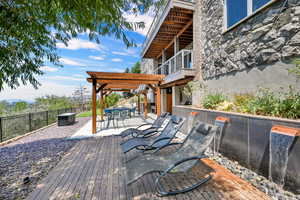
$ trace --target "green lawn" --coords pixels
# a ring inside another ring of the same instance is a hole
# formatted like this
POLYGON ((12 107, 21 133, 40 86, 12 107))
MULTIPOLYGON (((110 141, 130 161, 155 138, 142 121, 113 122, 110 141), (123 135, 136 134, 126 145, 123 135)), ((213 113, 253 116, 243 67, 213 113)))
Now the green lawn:
MULTIPOLYGON (((77 114, 77 117, 91 117, 92 115, 92 111, 90 111, 92 110, 88 111, 77 114)), ((97 109, 97 115, 100 115, 100 111, 101 110, 97 109)))

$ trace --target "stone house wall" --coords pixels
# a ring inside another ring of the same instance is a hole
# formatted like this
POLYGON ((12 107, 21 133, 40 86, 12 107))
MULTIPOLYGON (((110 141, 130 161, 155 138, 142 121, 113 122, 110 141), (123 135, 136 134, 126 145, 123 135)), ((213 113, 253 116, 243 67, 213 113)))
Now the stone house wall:
POLYGON ((213 89, 218 88, 235 92, 254 91, 258 84, 272 88, 288 85, 293 85, 300 90, 299 83, 293 75, 288 74, 287 69, 293 67, 290 61, 300 56, 300 0, 288 0, 286 9, 281 7, 286 0, 279 0, 272 4, 268 7, 249 18, 233 29, 224 33, 223 22, 223 0, 196 0, 194 16, 194 64, 198 69, 196 80, 203 80, 207 83, 208 87, 213 89), (272 78, 272 73, 277 79, 272 78), (274 86, 274 81, 278 82, 274 86))

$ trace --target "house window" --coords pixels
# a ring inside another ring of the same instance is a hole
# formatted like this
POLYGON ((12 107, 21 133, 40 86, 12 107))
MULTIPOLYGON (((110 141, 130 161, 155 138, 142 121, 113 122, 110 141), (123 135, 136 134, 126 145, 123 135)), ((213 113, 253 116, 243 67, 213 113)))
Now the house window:
POLYGON ((271 2, 277 1, 275 0, 224 0, 225 21, 225 27, 228 28, 236 24, 245 18, 253 14, 261 8, 271 2))
POLYGON ((253 11, 253 12, 257 10, 271 1, 272 0, 253 0, 253 4, 252 2, 253 8, 252 7, 253 11))

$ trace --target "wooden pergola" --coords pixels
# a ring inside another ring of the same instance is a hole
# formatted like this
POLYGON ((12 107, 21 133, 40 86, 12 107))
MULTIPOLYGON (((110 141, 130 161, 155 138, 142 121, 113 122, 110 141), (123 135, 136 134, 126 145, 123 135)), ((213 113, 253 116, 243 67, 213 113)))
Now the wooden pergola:
MULTIPOLYGON (((141 85, 148 85, 152 89, 153 89, 156 94, 156 105, 157 115, 160 115, 161 111, 161 96, 160 85, 163 80, 164 76, 165 75, 147 74, 123 73, 99 72, 94 72, 88 71, 87 74, 91 77, 86 80, 92 84, 92 133, 96 133, 96 120, 97 116, 96 109, 97 94, 100 93, 101 119, 103 119, 105 96, 115 91, 120 92, 124 91, 129 92, 135 90, 141 85)), ((148 113, 147 108, 147 93, 144 91, 141 93, 145 96, 144 101, 144 115, 146 119, 148 113)))

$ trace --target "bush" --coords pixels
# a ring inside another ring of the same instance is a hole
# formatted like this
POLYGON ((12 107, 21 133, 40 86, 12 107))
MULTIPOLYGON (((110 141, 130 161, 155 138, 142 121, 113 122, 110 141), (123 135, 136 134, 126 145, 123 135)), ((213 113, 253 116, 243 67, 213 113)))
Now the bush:
POLYGON ((249 113, 254 114, 261 115, 276 116, 276 108, 280 101, 279 97, 276 96, 273 92, 268 89, 263 89, 263 88, 259 90, 258 95, 254 97, 254 98, 247 102, 246 107, 246 109, 249 113))
POLYGON ((287 118, 292 118, 296 119, 300 118, 300 94, 299 92, 295 92, 293 88, 291 86, 289 90, 287 93, 283 94, 284 98, 281 98, 279 103, 276 108, 276 116, 287 118))
POLYGON ((233 111, 245 113, 250 112, 248 106, 249 102, 253 100, 255 97, 254 95, 247 93, 243 94, 238 94, 234 95, 233 104, 234 104, 233 109, 233 111))
POLYGON ((209 94, 203 98, 203 99, 202 103, 204 108, 209 109, 216 109, 218 105, 226 100, 226 98, 223 94, 219 93, 215 93, 213 94, 209 94))

